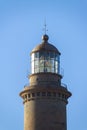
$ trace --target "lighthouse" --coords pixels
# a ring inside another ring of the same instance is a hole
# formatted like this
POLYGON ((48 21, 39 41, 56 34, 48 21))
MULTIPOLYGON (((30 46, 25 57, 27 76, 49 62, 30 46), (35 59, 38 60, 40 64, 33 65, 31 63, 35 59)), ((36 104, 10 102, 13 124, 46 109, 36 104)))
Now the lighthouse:
POLYGON ((31 60, 31 72, 29 76, 28 75, 29 83, 29 84, 25 86, 21 92, 20 93, 21 98, 22 96, 24 107, 24 130, 67 130, 67 120, 66 109, 68 102, 68 98, 71 96, 71 92, 69 92, 67 86, 61 83, 62 76, 60 73, 60 56, 61 54, 57 48, 49 42, 49 36, 46 34, 42 36, 42 40, 40 44, 35 47, 31 52, 30 54, 31 60))

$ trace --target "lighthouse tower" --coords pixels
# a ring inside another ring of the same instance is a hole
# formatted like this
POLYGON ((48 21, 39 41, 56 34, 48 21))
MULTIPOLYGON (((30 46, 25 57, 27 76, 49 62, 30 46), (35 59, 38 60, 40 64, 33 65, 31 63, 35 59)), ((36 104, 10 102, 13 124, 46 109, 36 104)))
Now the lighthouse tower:
POLYGON ((66 106, 68 103, 68 99, 71 95, 66 86, 61 83, 62 76, 60 73, 60 55, 61 55, 57 48, 48 42, 49 38, 46 34, 42 36, 42 42, 32 50, 30 54, 31 58, 31 73, 28 78, 29 78, 30 84, 25 86, 22 92, 20 92, 20 96, 23 98, 24 110, 24 130, 67 130, 66 108, 66 106))

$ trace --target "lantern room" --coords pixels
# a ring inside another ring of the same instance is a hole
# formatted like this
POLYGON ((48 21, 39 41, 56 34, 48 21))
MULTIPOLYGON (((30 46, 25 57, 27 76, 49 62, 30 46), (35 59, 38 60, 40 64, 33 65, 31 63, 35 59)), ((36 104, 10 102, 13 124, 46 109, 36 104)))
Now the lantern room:
POLYGON ((42 36, 42 43, 37 46, 32 50, 31 55, 31 74, 42 73, 52 73, 59 74, 60 72, 60 53, 57 48, 48 42, 49 39, 48 34, 47 36, 46 34, 42 36))

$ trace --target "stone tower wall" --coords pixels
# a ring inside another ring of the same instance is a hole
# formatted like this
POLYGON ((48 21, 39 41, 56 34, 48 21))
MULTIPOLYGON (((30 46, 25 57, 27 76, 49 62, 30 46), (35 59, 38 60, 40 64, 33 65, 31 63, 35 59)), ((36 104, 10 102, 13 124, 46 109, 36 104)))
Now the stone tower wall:
POLYGON ((24 104, 24 130, 66 130, 66 103, 60 100, 54 99, 56 100, 52 99, 49 99, 49 98, 47 99, 41 99, 33 100, 29 101, 24 104))

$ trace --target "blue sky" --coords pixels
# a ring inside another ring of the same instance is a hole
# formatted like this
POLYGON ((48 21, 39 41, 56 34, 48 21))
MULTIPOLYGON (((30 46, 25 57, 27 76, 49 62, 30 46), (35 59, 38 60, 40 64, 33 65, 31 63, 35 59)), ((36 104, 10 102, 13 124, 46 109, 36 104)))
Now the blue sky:
POLYGON ((1 91, 0 96, 0 130, 9 130, 14 129, 23 130, 23 109, 22 100, 19 96, 19 92, 22 90, 24 85, 28 82, 27 75, 28 71, 30 74, 30 52, 37 44, 41 43, 41 38, 44 33, 43 31, 44 25, 44 20, 46 16, 47 26, 48 31, 47 33, 49 36, 49 42, 56 46, 60 50, 61 54, 61 66, 64 70, 64 77, 62 81, 63 83, 67 84, 68 88, 73 94, 71 98, 69 99, 69 103, 67 107, 67 124, 68 130, 74 130, 72 129, 83 130, 87 129, 86 122, 87 124, 87 101, 86 103, 87 95, 87 1, 85 0, 47 0, 36 0, 38 1, 32 0, 7 0, 9 1, 4 0, 0 0, 0 61, 1 59, 0 66, 0 87, 1 91))

